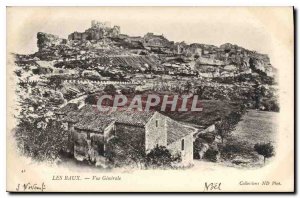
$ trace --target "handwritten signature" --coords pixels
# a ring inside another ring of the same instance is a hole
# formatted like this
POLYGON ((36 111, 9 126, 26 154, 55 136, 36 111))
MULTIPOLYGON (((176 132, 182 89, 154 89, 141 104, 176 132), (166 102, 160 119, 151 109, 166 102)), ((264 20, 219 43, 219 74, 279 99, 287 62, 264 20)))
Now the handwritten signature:
POLYGON ((221 189, 221 183, 211 183, 205 182, 204 191, 220 191, 221 189))
POLYGON ((16 189, 16 191, 37 191, 44 192, 45 189, 46 191, 46 185, 45 185, 43 181, 43 183, 39 185, 35 183, 33 183, 27 182, 29 183, 19 184, 18 185, 16 189))

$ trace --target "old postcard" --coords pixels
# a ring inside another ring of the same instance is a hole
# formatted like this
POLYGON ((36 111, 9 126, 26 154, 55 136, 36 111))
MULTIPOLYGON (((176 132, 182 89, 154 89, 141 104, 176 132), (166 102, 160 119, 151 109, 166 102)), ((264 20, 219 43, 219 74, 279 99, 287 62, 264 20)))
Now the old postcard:
POLYGON ((292 7, 7 7, 7 188, 11 192, 294 192, 294 32, 292 7))

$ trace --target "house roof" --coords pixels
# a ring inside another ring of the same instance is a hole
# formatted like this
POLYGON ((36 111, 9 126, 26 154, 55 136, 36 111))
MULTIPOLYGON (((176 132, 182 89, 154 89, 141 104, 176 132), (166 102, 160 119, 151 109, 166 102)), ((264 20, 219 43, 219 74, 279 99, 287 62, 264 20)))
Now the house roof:
POLYGON ((156 111, 143 112, 145 111, 129 111, 121 110, 113 111, 109 113, 102 113, 98 111, 97 106, 93 105, 86 105, 79 110, 68 113, 66 117, 62 121, 77 123, 74 127, 85 130, 90 130, 98 132, 102 132, 107 126, 113 122, 123 124, 127 124, 137 126, 145 126, 145 125, 153 115, 156 111))
POLYGON ((168 120, 167 118, 167 143, 168 145, 194 132, 194 129, 187 127, 169 118, 168 120))
POLYGON ((114 121, 110 118, 108 118, 101 116, 91 116, 91 115, 83 118, 76 124, 73 126, 76 128, 84 130, 88 130, 98 132, 102 132, 114 121))
POLYGON ((96 106, 90 105, 86 105, 82 107, 82 108, 75 111, 73 111, 69 112, 65 118, 63 118, 63 121, 68 122, 74 122, 72 123, 78 122, 85 117, 90 116, 91 114, 91 116, 95 114, 97 110, 96 106))
MULTIPOLYGON (((67 122, 72 122, 76 123, 73 127, 83 130, 87 130, 96 132, 103 133, 105 129, 113 122, 121 124, 127 124, 142 127, 146 125, 151 118, 155 113, 157 111, 126 111, 121 109, 116 111, 113 111, 109 113, 102 113, 97 110, 97 106, 93 105, 86 105, 79 110, 69 112, 63 120, 67 122)), ((166 122, 167 132, 167 143, 168 145, 192 133, 193 133, 193 129, 185 126, 170 118, 167 118, 167 124, 166 122)))
POLYGON ((69 103, 67 104, 55 112, 57 114, 68 114, 70 112, 78 110, 78 105, 74 103, 69 103))
POLYGON ((115 111, 111 113, 111 116, 115 118, 116 123, 128 124, 132 125, 141 126, 145 126, 146 124, 154 114, 156 112, 154 111, 119 111, 115 111))

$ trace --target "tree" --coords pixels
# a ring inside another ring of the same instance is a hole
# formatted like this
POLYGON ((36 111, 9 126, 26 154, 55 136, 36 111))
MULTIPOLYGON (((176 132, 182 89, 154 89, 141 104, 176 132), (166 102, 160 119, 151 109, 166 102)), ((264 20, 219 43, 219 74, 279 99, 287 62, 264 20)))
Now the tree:
POLYGON ((34 123, 31 123, 27 121, 22 121, 17 125, 15 136, 17 140, 20 151, 27 156, 31 157, 38 161, 45 161, 43 160, 53 161, 58 158, 61 151, 65 151, 67 149, 68 141, 68 133, 64 130, 59 122, 53 120, 47 121, 43 119, 36 119, 34 123))
POLYGON ((206 88, 206 87, 207 86, 201 85, 197 87, 195 91, 195 94, 198 95, 199 99, 203 99, 203 97, 202 97, 204 92, 206 88))
POLYGON ((231 135, 232 131, 236 129, 235 128, 238 123, 241 119, 241 113, 237 112, 231 112, 228 116, 224 117, 226 118, 220 121, 216 124, 216 131, 217 133, 221 138, 223 144, 224 140, 224 139, 231 135))
POLYGON ((116 92, 116 87, 115 89, 114 85, 110 84, 108 85, 106 85, 103 91, 107 93, 107 94, 114 95, 116 92))
POLYGON ((242 114, 240 112, 236 112, 234 111, 230 113, 226 118, 229 123, 234 126, 238 124, 238 123, 241 119, 242 114))
POLYGON ((254 94, 253 98, 255 102, 255 108, 258 109, 260 108, 262 101, 263 97, 267 96, 266 95, 266 88, 264 86, 260 85, 260 84, 257 80, 255 84, 256 85, 251 86, 254 88, 254 94))
POLYGON ((64 98, 69 101, 70 100, 76 97, 77 95, 77 93, 75 92, 70 91, 66 91, 63 95, 64 98))
POLYGON ((196 59, 197 59, 201 56, 199 54, 195 54, 194 57, 196 59))
POLYGON ((270 143, 257 143, 259 144, 255 144, 254 149, 258 154, 263 156, 264 158, 264 165, 265 163, 266 158, 270 158, 270 157, 274 156, 274 148, 272 144, 270 143))
POLYGON ((124 95, 130 95, 134 93, 135 92, 134 88, 130 87, 129 88, 125 88, 121 90, 121 93, 124 95))
POLYGON ((101 96, 97 94, 89 94, 85 99, 85 103, 88 104, 96 105, 98 101, 98 96, 101 96))
POLYGON ((192 87, 192 86, 191 82, 187 81, 184 85, 184 88, 185 92, 189 93, 192 87))
POLYGON ((49 80, 50 87, 51 85, 55 90, 55 92, 57 88, 61 88, 62 86, 62 79, 60 77, 56 76, 51 76, 49 80))
POLYGON ((219 123, 216 124, 216 130, 217 134, 221 137, 222 144, 224 141, 224 139, 228 137, 228 135, 229 137, 232 131, 232 127, 228 121, 229 120, 224 119, 226 120, 223 120, 219 123))
POLYGON ((241 104, 240 107, 239 111, 241 115, 243 115, 247 112, 247 108, 245 104, 241 104))

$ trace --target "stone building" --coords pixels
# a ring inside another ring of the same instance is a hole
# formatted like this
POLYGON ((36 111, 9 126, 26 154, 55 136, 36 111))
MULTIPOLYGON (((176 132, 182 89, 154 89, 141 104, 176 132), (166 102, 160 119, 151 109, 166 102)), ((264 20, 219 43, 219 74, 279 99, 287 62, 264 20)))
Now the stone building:
POLYGON ((93 20, 91 23, 91 27, 83 32, 75 32, 71 33, 68 37, 68 40, 98 40, 109 37, 116 38, 120 33, 120 26, 115 26, 111 27, 110 22, 100 22, 93 20))
POLYGON ((127 144, 145 153, 147 153, 156 146, 165 146, 173 154, 181 155, 181 165, 189 165, 193 163, 193 136, 194 130, 185 126, 158 112, 154 111, 147 112, 141 111, 115 111, 108 114, 105 114, 97 112, 97 107, 92 105, 86 105, 76 111, 69 112, 67 115, 61 113, 60 115, 66 115, 61 120, 65 123, 66 129, 72 137, 70 140, 73 144, 69 150, 72 150, 75 158, 80 161, 87 160, 93 162, 97 165, 105 165, 106 163, 105 153, 107 152, 107 145, 112 137, 117 137, 127 144))
POLYGON ((152 47, 167 48, 171 46, 171 45, 175 43, 173 42, 172 42, 167 39, 162 35, 156 35, 152 33, 147 33, 143 38, 144 40, 143 45, 146 47, 152 47))

